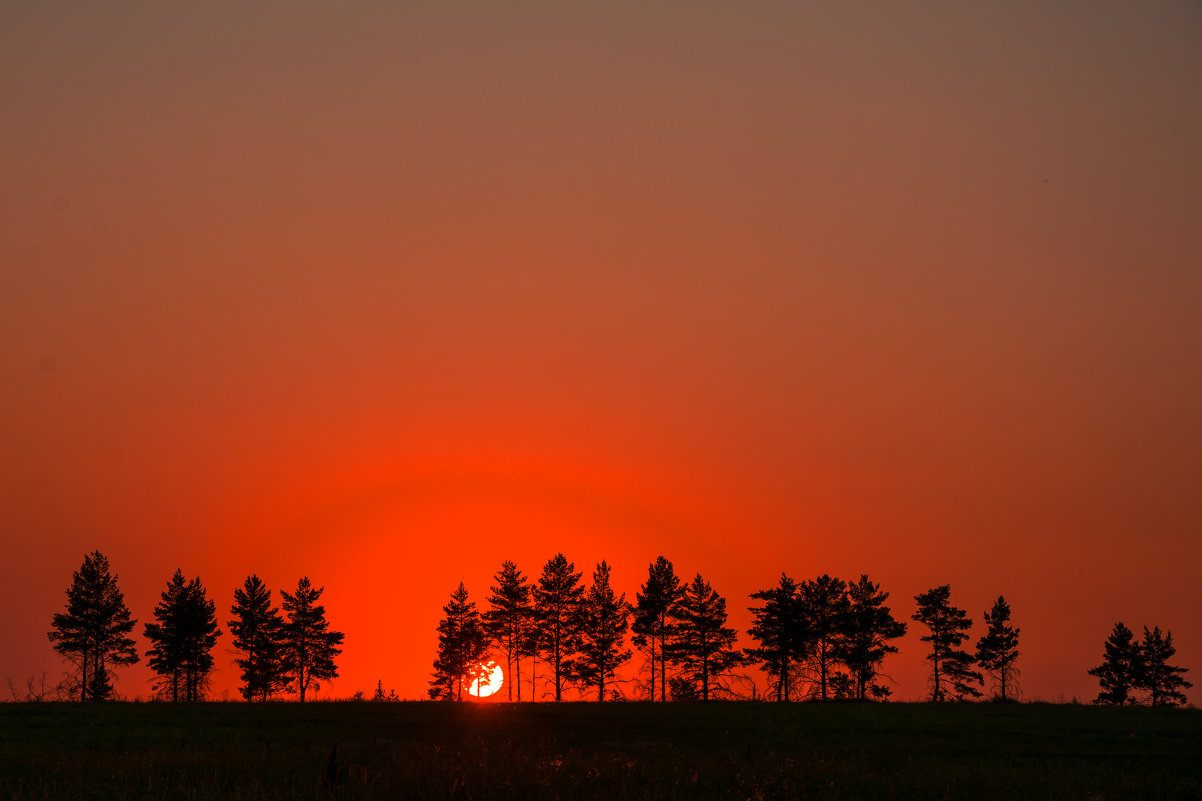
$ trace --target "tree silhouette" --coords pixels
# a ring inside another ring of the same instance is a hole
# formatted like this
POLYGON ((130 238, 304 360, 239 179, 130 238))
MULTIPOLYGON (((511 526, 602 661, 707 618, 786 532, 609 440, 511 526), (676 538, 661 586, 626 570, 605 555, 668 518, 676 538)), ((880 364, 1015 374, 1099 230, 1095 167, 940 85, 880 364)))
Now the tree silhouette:
POLYGON ((439 644, 429 691, 430 699, 454 701, 462 700, 463 685, 479 678, 480 667, 488 652, 487 638, 475 603, 469 600, 468 591, 461 581, 443 609, 444 615, 438 626, 439 644))
POLYGON ((747 658, 760 664, 766 673, 775 680, 775 696, 778 701, 789 701, 791 685, 795 679, 793 668, 806 657, 808 636, 807 621, 802 612, 797 583, 782 572, 778 585, 772 588, 751 593, 750 599, 763 601, 762 605, 748 608, 753 614, 753 624, 747 633, 759 643, 758 647, 746 650, 747 658))
POLYGON ((986 674, 992 679, 997 699, 1003 701, 1013 699, 1014 687, 1018 674, 1015 663, 1019 655, 1018 646, 1018 636, 1021 630, 1010 625, 1011 609, 1002 595, 998 597, 990 611, 984 612, 984 621, 988 627, 986 632, 977 643, 976 659, 986 674))
POLYGON ((660 701, 668 701, 667 663, 675 631, 670 611, 684 594, 684 588, 674 572, 673 564, 663 556, 659 556, 654 563, 649 565, 648 577, 636 597, 632 629, 635 635, 632 640, 635 645, 647 651, 650 668, 650 700, 654 701, 657 667, 660 685, 660 701))
POLYGON ((171 700, 199 701, 207 686, 207 678, 213 667, 212 650, 220 633, 215 616, 215 604, 207 598, 206 592, 198 577, 186 582, 181 570, 177 568, 153 613, 157 623, 145 623, 144 632, 153 645, 147 652, 149 666, 161 677, 158 683, 159 690, 169 692, 171 700))
POLYGON ((102 701, 112 696, 112 686, 108 665, 131 665, 138 661, 134 640, 128 636, 136 624, 117 585, 117 576, 111 573, 108 560, 98 550, 85 556, 81 569, 73 573, 72 583, 67 590, 66 611, 54 614, 48 638, 56 651, 65 656, 78 672, 80 700, 102 701))
POLYGON ((726 626, 727 616, 726 602, 698 573, 693 581, 684 588, 684 593, 669 613, 675 625, 675 637, 668 654, 675 664, 681 665, 683 678, 693 687, 703 701, 708 701, 713 693, 723 689, 718 680, 732 668, 743 663, 743 658, 733 647, 737 636, 734 629, 726 626))
POLYGON ((847 594, 847 585, 845 581, 825 574, 816 579, 803 582, 799 588, 801 607, 806 623, 809 645, 809 659, 816 671, 818 684, 818 697, 826 701, 829 696, 828 679, 834 663, 838 660, 843 648, 850 606, 847 594))
POLYGON ((584 588, 579 584, 582 574, 574 572, 574 566, 560 553, 546 563, 534 592, 534 606, 539 629, 538 640, 539 648, 551 672, 555 701, 561 701, 564 686, 576 678, 576 666, 575 657, 582 645, 581 636, 584 588))
POLYGON ((271 592, 256 574, 246 579, 242 588, 234 591, 233 617, 226 623, 233 637, 233 647, 243 655, 234 662, 241 670, 242 686, 239 691, 248 702, 265 701, 276 692, 282 689, 285 683, 281 654, 284 623, 276 607, 271 606, 271 592))
POLYGON ((1144 630, 1143 642, 1139 649, 1142 664, 1138 674, 1138 686, 1149 693, 1148 702, 1153 706, 1183 706, 1187 701, 1181 690, 1190 688, 1193 684, 1181 678, 1189 669, 1168 664, 1168 660, 1175 655, 1177 649, 1173 646, 1171 630, 1162 635, 1158 625, 1150 631, 1145 625, 1144 630))
POLYGON ((584 597, 581 654, 577 662, 577 674, 584 684, 597 689, 599 702, 605 700, 606 684, 615 681, 615 671, 631 659, 632 651, 622 648, 630 621, 631 608, 624 595, 615 595, 610 583, 610 567, 603 561, 596 566, 591 586, 584 597))
POLYGON ((950 585, 942 585, 914 597, 919 607, 913 618, 927 627, 930 633, 920 638, 931 645, 931 649, 926 658, 932 665, 931 701, 945 701, 949 694, 961 701, 966 696, 979 697, 982 692, 972 685, 981 685, 983 676, 972 669, 974 657, 958 648, 967 637, 972 624, 965 611, 950 605, 950 585))
POLYGON ((506 560, 495 577, 496 584, 490 588, 491 594, 487 600, 491 608, 482 615, 483 625, 487 634, 505 656, 506 664, 505 676, 509 700, 513 701, 513 692, 516 684, 518 696, 517 700, 521 702, 520 664, 532 627, 531 587, 514 562, 506 560))
POLYGON ((904 636, 907 626, 894 618, 889 607, 884 604, 890 593, 881 591, 880 586, 862 574, 859 580, 848 584, 848 606, 846 612, 847 625, 842 649, 839 656, 850 672, 852 697, 863 702, 868 696, 883 697, 890 695, 890 688, 876 683, 880 666, 886 656, 899 650, 889 642, 904 636))
POLYGON ((281 656, 285 674, 294 685, 303 704, 310 687, 319 688, 318 680, 329 680, 337 677, 336 657, 342 653, 340 646, 345 636, 340 632, 329 630, 323 605, 316 604, 325 588, 314 588, 307 576, 300 579, 294 595, 281 590, 283 611, 288 615, 283 628, 281 656))
POLYGON ((1142 654, 1131 630, 1121 622, 1117 622, 1104 645, 1104 656, 1102 664, 1089 670, 1089 674, 1098 678, 1101 691, 1092 703, 1101 704, 1121 705, 1135 702, 1130 693, 1137 686, 1142 670, 1142 654))

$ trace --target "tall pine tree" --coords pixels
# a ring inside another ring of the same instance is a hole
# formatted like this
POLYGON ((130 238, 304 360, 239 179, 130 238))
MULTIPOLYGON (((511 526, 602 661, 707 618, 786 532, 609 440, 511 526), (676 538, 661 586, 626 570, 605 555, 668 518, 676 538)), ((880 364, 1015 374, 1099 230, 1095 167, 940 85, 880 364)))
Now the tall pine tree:
POLYGON ((647 653, 650 670, 650 700, 655 701, 656 680, 658 675, 661 701, 668 701, 667 664, 675 630, 670 611, 683 596, 684 588, 674 572, 673 563, 660 555, 654 563, 649 564, 648 576, 636 598, 632 629, 634 633, 633 643, 647 653))
POLYGON ((809 643, 809 660, 816 676, 817 687, 816 696, 826 701, 830 696, 829 678, 834 665, 843 650, 846 630, 848 623, 849 606, 846 581, 824 574, 816 579, 805 581, 799 588, 801 606, 806 624, 809 643))
POLYGON ((797 584, 783 572, 777 586, 749 594, 751 599, 761 601, 762 605, 749 608, 753 615, 753 624, 747 633, 760 644, 745 651, 748 659, 759 663, 766 673, 774 680, 776 701, 790 701, 791 688, 797 677, 795 672, 798 665, 805 657, 808 638, 807 621, 802 613, 797 584))
POLYGON ((950 605, 950 585, 942 585, 914 597, 919 608, 912 618, 927 627, 930 632, 919 639, 930 644, 931 649, 927 656, 932 668, 931 701, 944 701, 950 696, 962 701, 965 697, 978 697, 982 694, 977 687, 984 681, 982 675, 972 669, 974 662, 973 656, 958 647, 967 639, 972 623, 965 611, 950 605))
POLYGON ((721 680, 731 669, 744 663, 742 655, 733 648, 737 636, 735 629, 726 626, 727 618, 726 600, 712 589, 698 572, 693 582, 685 586, 683 595, 669 612, 675 627, 675 638, 669 649, 670 658, 681 667, 681 677, 702 701, 706 701, 725 688, 721 680))
POLYGON ((283 688, 285 681, 281 652, 284 623, 278 608, 271 605, 271 592, 256 574, 246 579, 242 588, 235 590, 231 613, 233 617, 226 623, 233 637, 233 647, 242 655, 234 661, 241 670, 242 686, 239 691, 248 702, 265 701, 283 688))
POLYGON ((574 572, 574 566, 560 553, 546 563, 534 592, 534 606, 538 629, 538 647, 550 671, 555 702, 561 701, 564 687, 575 679, 575 658, 581 647, 581 631, 583 620, 583 605, 584 587, 579 583, 583 574, 574 572))
POLYGON ((1010 625, 1011 611, 1003 596, 999 596, 991 609, 983 614, 987 630, 977 643, 976 660, 983 670, 992 680, 996 699, 1002 701, 1013 700, 1016 690, 1015 686, 1019 672, 1015 666, 1018 655, 1018 637, 1020 629, 1010 625))
POLYGON ((337 677, 336 657, 342 653, 343 634, 329 629, 324 607, 317 603, 325 588, 314 588, 307 576, 300 579, 294 594, 281 591, 283 609, 287 616, 283 630, 281 655, 284 670, 303 703, 310 688, 319 689, 319 681, 326 681, 337 677))
POLYGON ((1121 705, 1136 702, 1131 693, 1142 677, 1143 660, 1139 644, 1135 642, 1133 633, 1123 622, 1117 622, 1104 645, 1104 656, 1102 664, 1089 670, 1088 673, 1098 678, 1101 691, 1092 703, 1098 704, 1121 705))
POLYGON ((577 674, 584 685, 597 688, 597 701, 605 701, 606 687, 616 679, 616 670, 631 659, 632 651, 623 647, 630 620, 631 608, 624 594, 616 595, 610 584, 610 567, 602 560, 594 571, 592 583, 584 598, 581 654, 577 662, 577 674))
POLYGON ((886 603, 890 593, 881 590, 879 585, 869 580, 867 575, 862 574, 859 580, 848 584, 847 624, 840 659, 850 671, 852 682, 852 697, 863 702, 869 696, 880 698, 890 695, 889 688, 876 682, 881 664, 886 656, 899 650, 889 642, 905 635, 907 624, 895 619, 886 603))
POLYGON ((136 664, 138 657, 134 640, 129 637, 135 625, 106 557, 97 550, 85 556, 81 569, 74 572, 72 582, 67 591, 66 611, 54 614, 48 638, 56 651, 68 659, 77 673, 79 697, 81 701, 100 701, 110 699, 112 692, 110 666, 136 664))
POLYGON ((184 700, 194 702, 202 699, 214 662, 212 651, 220 633, 215 614, 215 604, 207 598, 207 594, 198 577, 186 582, 181 570, 177 569, 153 612, 156 622, 144 625, 145 636, 153 643, 147 653, 149 665, 159 675, 158 688, 174 701, 184 700))
POLYGON ((1175 655, 1176 650, 1173 644, 1171 631, 1162 634, 1158 626, 1154 627, 1150 632, 1145 625, 1143 641, 1139 649, 1142 663, 1137 685, 1148 692, 1148 702, 1153 706, 1183 706, 1187 699, 1182 691, 1193 685, 1182 678, 1188 669, 1167 663, 1175 655))
POLYGON ((463 687, 479 677, 482 665, 488 652, 488 641, 475 602, 471 601, 465 586, 461 581, 443 609, 444 615, 438 626, 438 653, 434 662, 429 694, 432 700, 462 701, 463 687))
POLYGON ((521 664, 532 629, 533 608, 531 602, 531 588, 526 578, 512 561, 506 560, 495 577, 496 584, 490 587, 491 595, 487 598, 490 608, 481 615, 486 633, 504 655, 506 662, 505 679, 509 700, 513 700, 515 685, 517 689, 517 700, 521 702, 521 664))

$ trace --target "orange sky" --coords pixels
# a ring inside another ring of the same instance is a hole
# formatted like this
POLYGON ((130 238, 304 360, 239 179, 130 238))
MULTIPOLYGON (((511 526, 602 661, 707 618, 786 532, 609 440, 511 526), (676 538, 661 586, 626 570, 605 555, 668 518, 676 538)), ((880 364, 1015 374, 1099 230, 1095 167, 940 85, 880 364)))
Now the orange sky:
MULTIPOLYGON (((747 595, 778 578, 868 574, 892 592, 895 612, 908 621, 915 594, 944 582, 976 621, 1000 592, 1023 630, 1022 685, 1027 698, 1093 698, 1092 666, 1114 621, 1172 628, 1180 663, 1202 672, 1202 178, 1202 12, 1195 3, 1098 2, 1046 9, 949 3, 802 6, 794 3, 597 4, 590 12, 554 3, 298 3, 73 8, 10 2, 0 11, 0 512, 0 679, 61 670, 44 634, 85 551, 108 554, 135 615, 143 623, 176 566, 206 582, 226 620, 233 589, 252 570, 278 590, 309 574, 347 640, 335 696, 385 683, 407 697, 424 696, 441 605, 461 578, 478 600, 504 558, 533 575, 560 549, 586 574, 603 557, 630 598, 658 554, 726 594, 741 632, 748 628, 747 595)), ((916 632, 886 664, 899 698, 919 698, 926 684, 916 632)), ((217 694, 237 685, 225 636, 219 642, 217 694)), ((149 692, 143 665, 119 673, 119 693, 149 692)))

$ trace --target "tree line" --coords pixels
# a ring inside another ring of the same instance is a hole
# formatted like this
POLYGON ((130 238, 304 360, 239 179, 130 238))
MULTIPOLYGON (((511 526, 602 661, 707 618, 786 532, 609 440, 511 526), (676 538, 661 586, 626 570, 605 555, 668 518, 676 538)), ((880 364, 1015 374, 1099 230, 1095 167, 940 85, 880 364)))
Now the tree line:
MULTIPOLYGON (((314 587, 307 576, 300 579, 294 592, 280 591, 281 607, 273 606, 270 589, 254 574, 235 590, 228 627, 233 637, 232 645, 239 655, 234 662, 241 670, 241 695, 248 701, 265 701, 284 692, 295 692, 303 702, 308 692, 338 675, 336 662, 344 634, 330 629, 322 606, 318 602, 325 588, 314 587)), ((48 639, 69 664, 69 694, 81 701, 100 701, 112 698, 111 668, 135 664, 140 659, 132 633, 136 626, 105 555, 96 551, 85 556, 81 569, 74 572, 64 611, 54 614, 48 639)), ((143 632, 150 645, 145 654, 155 675, 154 692, 170 701, 199 701, 205 697, 214 663, 213 650, 220 634, 215 605, 198 577, 188 580, 177 568, 153 611, 154 622, 145 624, 143 632)))
MULTIPOLYGON (((494 657, 504 663, 508 700, 523 701, 523 687, 529 687, 528 700, 563 700, 565 688, 600 701, 625 697, 618 670, 631 661, 636 648, 643 658, 634 697, 655 701, 748 697, 784 701, 808 699, 886 700, 892 693, 881 667, 907 629, 886 604, 890 595, 866 575, 853 582, 826 575, 798 582, 783 573, 775 586, 750 593, 752 647, 736 649, 737 632, 727 625, 727 602, 698 572, 692 581, 683 581, 663 555, 651 563, 633 604, 611 588, 609 564, 599 562, 587 587, 582 576, 561 552, 549 560, 534 583, 511 560, 502 563, 480 611, 462 581, 452 593, 438 625, 438 646, 428 693, 431 699, 462 700, 464 689, 481 679, 494 657), (758 666, 771 682, 762 696, 743 670, 758 666)), ((982 614, 986 629, 971 652, 965 648, 974 621, 951 601, 950 584, 914 596, 917 608, 911 619, 923 627, 930 701, 967 700, 985 697, 987 679, 991 700, 1008 701, 1019 698, 1019 628, 1012 624, 1010 606, 1002 595, 982 614)), ((1170 636, 1145 630, 1145 644, 1132 646, 1129 629, 1123 642, 1118 626, 1107 646, 1107 663, 1089 672, 1100 676, 1104 690, 1094 703, 1128 703, 1133 689, 1142 688, 1150 705, 1182 705, 1185 669, 1167 663, 1175 653, 1170 636)))
MULTIPOLYGON (((566 690, 601 701, 629 697, 656 701, 728 698, 884 700, 892 694, 882 666, 908 628, 886 605, 890 595, 865 575, 852 582, 826 575, 798 582, 783 573, 775 586, 750 593, 752 647, 736 648, 737 632, 728 625, 727 602, 700 574, 684 582, 666 557, 654 560, 632 603, 612 588, 608 563, 598 563, 587 586, 563 553, 550 558, 533 584, 511 560, 503 562, 480 612, 461 581, 443 609, 429 697, 457 701, 496 656, 504 661, 508 697, 521 702, 524 685, 529 687, 528 700, 563 700, 566 690), (621 671, 638 651, 642 658, 634 692, 627 694, 621 671), (771 680, 762 693, 745 670, 755 666, 771 680)), ((292 692, 302 700, 323 681, 335 678, 344 635, 329 628, 320 598, 324 590, 302 577, 293 593, 280 591, 281 605, 273 606, 271 590, 254 574, 235 590, 228 627, 241 673, 240 695, 248 701, 264 701, 292 692)), ((988 677, 993 700, 1014 700, 1018 695, 1019 629, 1011 624, 1011 608, 1001 595, 984 615, 986 630, 971 653, 964 648, 974 621, 952 603, 948 584, 914 596, 917 608, 911 619, 923 626, 931 701, 981 699, 988 677)), ((106 700, 113 696, 112 669, 139 662, 133 619, 106 557, 94 550, 73 575, 64 610, 53 615, 49 640, 69 665, 68 696, 84 701, 106 700)), ((143 630, 157 696, 174 701, 201 701, 207 694, 219 629, 215 605, 198 577, 188 579, 177 568, 143 630)), ((1099 679, 1098 704, 1184 705, 1187 669, 1170 663, 1176 652, 1170 632, 1144 626, 1142 643, 1120 622, 1105 643, 1103 663, 1088 672, 1099 679)), ((374 698, 392 701, 380 682, 374 698)))

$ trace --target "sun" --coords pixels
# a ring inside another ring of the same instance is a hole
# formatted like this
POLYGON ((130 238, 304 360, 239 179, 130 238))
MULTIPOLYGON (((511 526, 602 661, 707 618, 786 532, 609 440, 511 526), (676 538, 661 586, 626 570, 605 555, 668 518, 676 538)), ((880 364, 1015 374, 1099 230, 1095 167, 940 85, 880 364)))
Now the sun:
POLYGON ((481 698, 490 696, 499 690, 503 683, 504 678, 502 669, 494 662, 479 665, 481 672, 479 677, 466 686, 469 694, 481 698))

